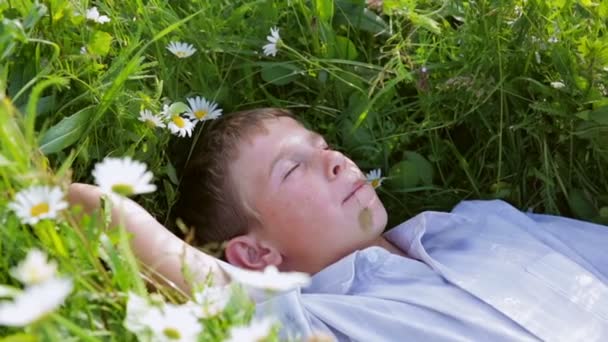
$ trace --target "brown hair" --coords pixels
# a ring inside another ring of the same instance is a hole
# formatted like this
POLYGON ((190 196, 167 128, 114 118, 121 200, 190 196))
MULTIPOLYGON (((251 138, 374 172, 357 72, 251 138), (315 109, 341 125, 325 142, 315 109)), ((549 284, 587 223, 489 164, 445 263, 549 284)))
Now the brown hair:
POLYGON ((256 134, 266 132, 264 121, 272 118, 287 117, 295 118, 290 111, 276 108, 261 108, 232 113, 225 115, 205 126, 193 151, 191 158, 184 169, 180 189, 180 197, 174 212, 177 217, 182 219, 187 226, 194 229, 194 242, 198 245, 208 246, 227 241, 237 236, 247 233, 252 224, 260 223, 255 212, 242 197, 240 192, 231 178, 229 170, 230 162, 238 157, 240 143, 256 134))

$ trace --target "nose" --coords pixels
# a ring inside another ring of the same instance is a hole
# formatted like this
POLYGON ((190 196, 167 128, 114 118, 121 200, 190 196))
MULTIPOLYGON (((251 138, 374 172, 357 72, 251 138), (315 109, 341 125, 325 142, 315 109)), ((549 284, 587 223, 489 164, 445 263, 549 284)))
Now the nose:
POLYGON ((340 152, 332 150, 324 150, 323 152, 325 173, 326 173, 328 179, 332 180, 338 177, 340 173, 344 171, 346 164, 346 157, 340 152))

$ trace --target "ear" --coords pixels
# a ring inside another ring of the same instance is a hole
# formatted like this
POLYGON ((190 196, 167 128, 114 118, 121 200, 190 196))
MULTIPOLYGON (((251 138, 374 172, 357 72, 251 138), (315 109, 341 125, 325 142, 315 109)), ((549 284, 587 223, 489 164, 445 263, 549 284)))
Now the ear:
POLYGON ((231 264, 245 269, 256 270, 263 270, 266 266, 273 265, 278 267, 283 262, 281 253, 275 248, 259 240, 253 234, 247 234, 245 235, 238 236, 228 241, 225 252, 227 261, 231 264))

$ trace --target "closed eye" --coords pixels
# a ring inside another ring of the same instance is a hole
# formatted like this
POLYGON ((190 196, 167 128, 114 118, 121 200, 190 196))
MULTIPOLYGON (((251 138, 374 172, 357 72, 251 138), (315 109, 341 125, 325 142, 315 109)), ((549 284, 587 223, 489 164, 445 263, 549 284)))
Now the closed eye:
POLYGON ((298 163, 292 167, 285 175, 283 178, 284 181, 293 171, 295 171, 300 165, 300 163, 298 163))

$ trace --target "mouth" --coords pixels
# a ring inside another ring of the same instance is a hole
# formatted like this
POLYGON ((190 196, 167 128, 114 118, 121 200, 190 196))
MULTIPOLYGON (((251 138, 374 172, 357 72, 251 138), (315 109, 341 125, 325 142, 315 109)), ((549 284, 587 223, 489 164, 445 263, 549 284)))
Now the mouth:
POLYGON ((356 192, 362 188, 366 183, 366 181, 364 180, 357 180, 353 185, 353 187, 351 191, 343 201, 342 204, 346 203, 349 200, 354 196, 356 192))

